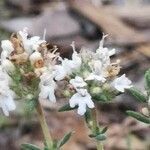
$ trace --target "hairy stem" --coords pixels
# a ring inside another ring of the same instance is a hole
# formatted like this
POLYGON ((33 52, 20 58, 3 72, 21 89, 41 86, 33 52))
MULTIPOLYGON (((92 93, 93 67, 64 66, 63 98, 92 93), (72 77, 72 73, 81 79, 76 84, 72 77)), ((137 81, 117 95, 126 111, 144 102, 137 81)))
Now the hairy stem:
MULTIPOLYGON (((97 132, 98 125, 97 116, 96 109, 95 108, 91 110, 92 118, 92 123, 93 121, 92 126, 92 130, 95 135, 97 132)), ((103 145, 100 141, 97 140, 96 142, 97 150, 104 150, 103 145)))
POLYGON ((52 150, 53 143, 52 140, 48 127, 47 123, 46 122, 44 114, 43 109, 39 101, 38 102, 36 109, 38 117, 42 130, 46 144, 49 150, 52 150))

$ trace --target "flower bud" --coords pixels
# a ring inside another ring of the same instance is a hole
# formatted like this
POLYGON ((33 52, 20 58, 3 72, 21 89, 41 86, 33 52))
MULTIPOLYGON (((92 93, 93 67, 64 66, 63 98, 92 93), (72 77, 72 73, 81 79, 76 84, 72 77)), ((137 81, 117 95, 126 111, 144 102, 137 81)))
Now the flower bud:
POLYGON ((31 94, 28 94, 26 97, 27 100, 30 100, 34 98, 35 97, 31 94))
POLYGON ((83 78, 87 78, 89 76, 90 72, 88 70, 84 70, 86 71, 83 71, 83 78))
POLYGON ((93 95, 97 94, 96 95, 100 93, 102 92, 100 91, 102 91, 100 87, 92 87, 91 90, 91 94, 95 94, 93 95))
POLYGON ((148 117, 149 117, 149 111, 147 107, 143 107, 141 111, 142 111, 142 114, 148 117))
POLYGON ((110 89, 110 85, 106 83, 103 85, 103 89, 109 90, 110 89))
POLYGON ((32 65, 33 65, 37 62, 43 61, 43 59, 41 53, 37 52, 33 52, 35 53, 31 54, 30 59, 32 65))
POLYGON ((66 97, 71 97, 71 93, 67 90, 64 90, 63 95, 66 97))

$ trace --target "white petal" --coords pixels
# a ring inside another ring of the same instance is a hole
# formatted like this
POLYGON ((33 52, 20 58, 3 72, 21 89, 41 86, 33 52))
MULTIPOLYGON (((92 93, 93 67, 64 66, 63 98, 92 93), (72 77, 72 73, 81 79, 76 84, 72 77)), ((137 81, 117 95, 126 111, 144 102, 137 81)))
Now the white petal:
POLYGON ((69 103, 71 108, 74 108, 78 103, 79 98, 78 100, 79 96, 77 93, 75 94, 70 98, 69 103))
POLYGON ((106 80, 103 76, 99 75, 96 75, 92 73, 85 79, 86 81, 91 80, 95 80, 103 82, 102 83, 106 81, 106 80))
MULTIPOLYGON (((93 108, 94 108, 94 104, 92 100, 91 101, 91 97, 90 94, 86 92, 86 95, 83 96, 79 93, 74 94, 69 101, 70 107, 74 108, 75 106, 79 106, 78 107, 77 111, 79 115, 84 115, 84 114, 86 111, 86 107, 93 108)), ((84 90, 86 90, 85 88, 84 90)))
POLYGON ((3 111, 6 116, 9 116, 9 111, 11 111, 15 110, 16 106, 14 102, 14 101, 10 95, 8 96, 2 96, 1 94, 0 99, 0 107, 1 107, 3 111))
POLYGON ((39 96, 41 99, 47 99, 49 94, 49 90, 47 86, 43 86, 42 84, 41 89, 39 96))
POLYGON ((116 50, 114 49, 110 50, 109 51, 109 56, 113 56, 116 52, 116 50))
POLYGON ((75 79, 71 79, 70 81, 70 85, 71 84, 75 87, 73 88, 83 87, 87 85, 86 81, 85 83, 83 79, 84 78, 82 78, 78 76, 76 76, 75 79))
POLYGON ((55 65, 54 68, 54 73, 53 71, 55 80, 59 81, 64 79, 66 77, 67 73, 63 67, 59 65, 55 65))
POLYGON ((9 40, 4 40, 2 41, 1 42, 1 46, 3 50, 9 52, 9 54, 14 50, 13 45, 9 40))
POLYGON ((44 73, 43 73, 41 77, 40 76, 41 81, 39 86, 41 91, 40 90, 39 98, 44 99, 48 99, 53 102, 56 102, 55 94, 56 84, 53 79, 53 77, 48 71, 44 73))
POLYGON ((79 107, 78 108, 77 113, 82 116, 83 115, 85 114, 86 110, 86 104, 84 103, 80 103, 79 107))
POLYGON ((49 91, 49 99, 50 101, 55 103, 56 101, 55 93, 54 88, 50 88, 49 91))
POLYGON ((36 51, 37 52, 35 52, 31 55, 30 56, 30 60, 32 65, 37 61, 43 59, 41 53, 40 53, 36 51))
POLYGON ((122 76, 117 78, 113 81, 111 85, 119 91, 122 92, 124 92, 124 90, 132 87, 131 83, 132 83, 125 75, 124 73, 122 76))
POLYGON ((15 68, 13 64, 10 60, 6 59, 2 61, 2 66, 6 71, 7 72, 11 72, 15 70, 15 68))

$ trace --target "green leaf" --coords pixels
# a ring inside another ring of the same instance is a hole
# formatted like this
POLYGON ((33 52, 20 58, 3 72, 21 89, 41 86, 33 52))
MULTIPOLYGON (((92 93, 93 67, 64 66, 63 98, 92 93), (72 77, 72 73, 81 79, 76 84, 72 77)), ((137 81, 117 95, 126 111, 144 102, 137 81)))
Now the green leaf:
POLYGON ((145 96, 142 92, 135 88, 132 88, 128 89, 128 90, 133 97, 134 95, 134 98, 140 102, 147 102, 147 99, 146 94, 145 96))
POLYGON ((26 143, 27 144, 22 144, 21 146, 21 150, 39 150, 41 149, 36 146, 35 145, 26 143))
POLYGON ((89 123, 91 120, 91 112, 89 111, 91 111, 88 107, 87 110, 84 115, 85 120, 88 125, 89 125, 89 123))
POLYGON ((25 105, 26 111, 32 112, 36 106, 37 104, 37 100, 36 99, 32 99, 30 100, 26 100, 25 105))
POLYGON ((63 146, 70 138, 72 136, 72 132, 70 132, 66 134, 58 143, 57 147, 59 148, 63 146))
POLYGON ((139 113, 134 111, 128 111, 130 110, 126 111, 127 114, 132 117, 140 121, 145 123, 150 124, 150 118, 146 117, 143 115, 139 113))
POLYGON ((94 134, 90 134, 89 137, 92 138, 96 137, 96 135, 94 134))
POLYGON ((149 91, 150 91, 150 69, 146 71, 145 76, 146 85, 149 91))
POLYGON ((107 140, 106 139, 106 135, 104 134, 100 134, 96 136, 95 139, 99 141, 107 140))
POLYGON ((101 93, 95 94, 89 93, 92 95, 92 99, 94 99, 96 101, 104 103, 108 103, 112 102, 113 98, 115 98, 116 94, 115 91, 104 89, 103 90, 101 93))
POLYGON ((100 132, 102 134, 104 134, 108 129, 108 127, 104 127, 100 132))
POLYGON ((78 106, 76 106, 73 108, 71 108, 69 104, 67 104, 63 106, 58 110, 60 112, 73 110, 78 108, 78 106))

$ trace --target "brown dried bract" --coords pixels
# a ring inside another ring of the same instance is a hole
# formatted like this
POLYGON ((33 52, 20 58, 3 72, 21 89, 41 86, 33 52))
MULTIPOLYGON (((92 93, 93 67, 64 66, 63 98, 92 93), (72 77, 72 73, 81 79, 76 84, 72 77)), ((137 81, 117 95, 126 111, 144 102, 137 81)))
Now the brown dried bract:
POLYGON ((107 69, 106 76, 109 77, 113 77, 119 74, 120 70, 120 65, 117 63, 113 63, 109 65, 107 69))
POLYGON ((33 72, 27 72, 29 73, 25 73, 24 76, 24 80, 29 83, 32 79, 36 78, 36 74, 33 72))
POLYGON ((14 49, 14 53, 17 54, 21 54, 24 52, 24 48, 23 45, 22 40, 19 34, 17 34, 13 33, 10 38, 11 43, 12 42, 14 49))
POLYGON ((29 56, 25 51, 24 53, 18 54, 14 54, 9 57, 9 60, 15 63, 16 64, 22 64, 27 62, 29 56))

